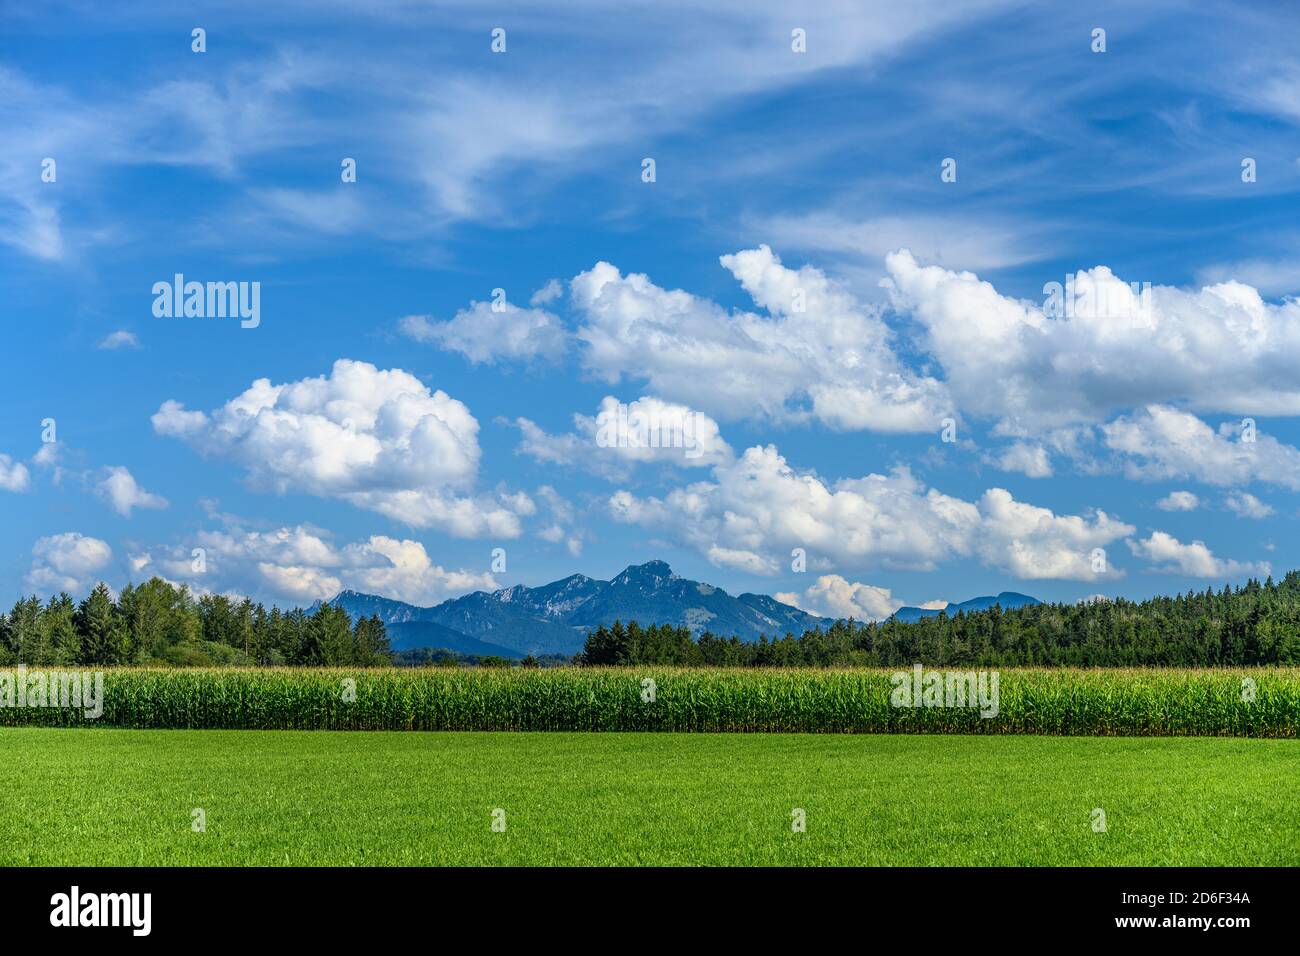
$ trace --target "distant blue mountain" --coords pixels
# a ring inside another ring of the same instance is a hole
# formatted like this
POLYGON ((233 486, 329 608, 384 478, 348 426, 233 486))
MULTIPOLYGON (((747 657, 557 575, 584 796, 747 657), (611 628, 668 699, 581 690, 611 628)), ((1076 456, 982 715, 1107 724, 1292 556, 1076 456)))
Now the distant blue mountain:
POLYGON ((581 649, 587 632, 602 624, 635 620, 642 625, 663 624, 688 627, 696 636, 706 630, 720 636, 756 640, 761 636, 778 637, 831 623, 768 596, 748 593, 734 597, 711 585, 678 577, 664 561, 652 561, 629 567, 609 582, 575 575, 533 589, 520 585, 491 592, 479 591, 427 608, 353 591, 343 591, 330 601, 356 618, 376 614, 387 624, 392 648, 440 647, 471 654, 494 654, 511 657, 548 653, 572 654, 581 649))
POLYGON ((911 623, 926 617, 936 616, 942 612, 951 617, 960 612, 969 612, 985 610, 998 604, 1005 610, 1041 604, 1041 601, 1033 597, 1015 592, 1004 592, 994 596, 981 596, 956 604, 950 604, 941 609, 929 609, 914 607, 902 607, 891 617, 902 623, 911 623))

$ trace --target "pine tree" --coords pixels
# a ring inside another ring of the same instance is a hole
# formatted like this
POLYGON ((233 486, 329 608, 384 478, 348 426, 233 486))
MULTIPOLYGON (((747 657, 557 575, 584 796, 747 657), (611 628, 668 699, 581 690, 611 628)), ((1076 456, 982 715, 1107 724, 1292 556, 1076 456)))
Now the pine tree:
POLYGON ((50 652, 49 663, 59 665, 73 665, 81 659, 81 640, 76 627, 76 606, 71 596, 64 592, 56 598, 51 598, 42 618, 50 652))
POLYGON ((82 659, 85 663, 100 664, 117 664, 125 661, 129 648, 129 635, 125 624, 106 584, 101 582, 94 588, 89 597, 79 605, 76 618, 76 626, 81 639, 82 659))

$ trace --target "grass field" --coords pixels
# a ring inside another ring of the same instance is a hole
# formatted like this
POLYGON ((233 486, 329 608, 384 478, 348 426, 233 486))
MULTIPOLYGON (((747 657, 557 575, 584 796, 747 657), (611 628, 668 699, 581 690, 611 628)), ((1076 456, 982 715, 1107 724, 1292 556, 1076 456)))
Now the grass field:
POLYGON ((7 780, 0 797, 0 864, 62 865, 838 864, 843 865, 1213 865, 1300 864, 1300 743, 1290 740, 901 735, 464 733, 173 731, 0 728, 7 780), (791 832, 793 808, 806 810, 807 832, 791 832), (506 832, 491 831, 493 809, 505 809, 506 832), (1107 832, 1093 832, 1093 808, 1105 810, 1107 832), (207 832, 192 831, 192 810, 204 810, 207 832))

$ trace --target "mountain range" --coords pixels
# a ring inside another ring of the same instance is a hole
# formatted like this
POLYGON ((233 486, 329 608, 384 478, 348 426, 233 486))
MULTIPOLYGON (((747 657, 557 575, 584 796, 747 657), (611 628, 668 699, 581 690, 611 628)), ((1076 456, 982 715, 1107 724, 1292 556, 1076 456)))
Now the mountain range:
MULTIPOLYGON (((518 585, 491 592, 477 591, 428 608, 351 590, 342 591, 328 602, 345 610, 353 619, 377 615, 385 622, 392 649, 443 648, 469 654, 517 658, 530 654, 573 654, 582 648, 587 633, 598 626, 635 620, 643 625, 664 624, 688 627, 695 636, 707 630, 718 635, 756 641, 761 636, 772 638, 830 625, 831 619, 819 617, 762 594, 744 593, 734 597, 718 587, 676 576, 667 563, 657 560, 629 567, 608 582, 577 574, 534 588, 518 585)), ((979 597, 941 609, 951 616, 962 610, 979 610, 999 604, 1005 609, 1040 603, 1037 599, 1011 591, 992 597, 979 597)), ((940 613, 939 609, 902 607, 893 617, 907 623, 940 613)))
POLYGON ((518 585, 492 592, 477 591, 428 608, 353 591, 341 592, 328 602, 344 609, 352 618, 377 614, 386 624, 392 648, 440 647, 471 654, 519 657, 529 654, 573 654, 582 648, 588 630, 617 620, 688 627, 696 636, 704 631, 756 641, 760 636, 778 637, 830 624, 829 620, 808 613, 765 595, 749 593, 733 596, 718 587, 676 576, 667 563, 657 560, 629 567, 608 582, 578 574, 535 588, 518 585))
POLYGON ((945 613, 951 618, 961 611, 968 612, 985 610, 998 604, 1005 610, 1043 603, 1036 598, 1015 592, 1004 591, 995 596, 985 596, 973 598, 967 601, 955 604, 948 604, 942 608, 903 607, 894 613, 893 619, 905 623, 911 623, 923 618, 945 613))

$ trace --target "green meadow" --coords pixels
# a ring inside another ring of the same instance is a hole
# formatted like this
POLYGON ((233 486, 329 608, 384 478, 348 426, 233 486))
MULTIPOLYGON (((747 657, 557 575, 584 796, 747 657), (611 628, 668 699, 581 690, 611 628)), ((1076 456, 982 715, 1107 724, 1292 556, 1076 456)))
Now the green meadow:
POLYGON ((1300 829, 1297 825, 1300 745, 1296 740, 1186 737, 1062 737, 1019 735, 920 735, 444 732, 440 733, 93 729, 24 727, 0 729, 7 779, 0 798, 0 865, 814 865, 1300 865, 1300 829))

